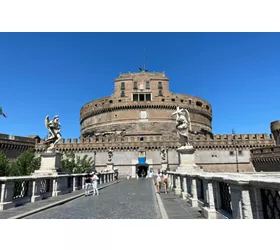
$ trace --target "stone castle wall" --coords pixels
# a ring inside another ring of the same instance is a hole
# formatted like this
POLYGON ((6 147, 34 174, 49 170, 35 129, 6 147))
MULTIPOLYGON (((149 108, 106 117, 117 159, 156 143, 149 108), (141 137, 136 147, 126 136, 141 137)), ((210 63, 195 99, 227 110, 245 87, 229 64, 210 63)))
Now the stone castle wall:
POLYGON ((4 153, 6 155, 9 160, 14 160, 23 152, 29 149, 33 149, 35 148, 35 144, 37 140, 37 137, 30 137, 14 136, 6 134, 0 134, 0 152, 4 153))
POLYGON ((116 131, 124 131, 128 134, 139 133, 145 134, 148 131, 155 134, 162 135, 176 135, 176 131, 172 125, 176 118, 172 114, 176 109, 177 105, 188 110, 191 117, 193 131, 202 131, 211 133, 212 129, 212 107, 208 102, 200 98, 182 94, 175 94, 169 91, 169 81, 164 73, 147 72, 143 73, 135 73, 121 74, 120 77, 115 79, 115 91, 111 96, 102 98, 85 104, 81 109, 80 113, 81 135, 83 137, 91 136, 95 134, 116 131), (133 99, 135 95, 139 97, 149 95, 149 100, 142 101, 133 99))

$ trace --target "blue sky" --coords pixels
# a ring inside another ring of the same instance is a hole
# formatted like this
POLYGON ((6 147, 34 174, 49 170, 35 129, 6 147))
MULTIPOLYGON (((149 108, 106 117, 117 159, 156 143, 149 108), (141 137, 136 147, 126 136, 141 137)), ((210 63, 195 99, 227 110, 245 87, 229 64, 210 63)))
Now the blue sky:
POLYGON ((170 80, 170 88, 172 92, 192 95, 200 97, 212 103, 213 115, 212 127, 215 134, 229 134, 233 127, 237 133, 270 133, 269 125, 271 121, 280 119, 279 110, 280 76, 280 33, 0 33, 0 106, 8 118, 0 117, 0 133, 24 136, 37 134, 43 137, 47 134, 44 124, 45 115, 53 116, 59 113, 62 126, 62 137, 67 138, 77 138, 80 134, 79 115, 81 106, 92 100, 111 95, 113 91, 113 79, 118 77, 120 72, 137 71, 144 63, 144 49, 146 50, 147 68, 151 71, 164 71, 170 80))

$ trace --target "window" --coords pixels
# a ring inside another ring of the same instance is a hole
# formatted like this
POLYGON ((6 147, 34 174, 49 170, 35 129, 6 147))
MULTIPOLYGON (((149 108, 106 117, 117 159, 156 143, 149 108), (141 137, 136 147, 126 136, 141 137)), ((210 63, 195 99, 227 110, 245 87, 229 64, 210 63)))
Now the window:
POLYGON ((134 82, 133 89, 138 89, 138 87, 137 82, 134 82))
POLYGON ((143 94, 139 94, 139 101, 145 101, 145 95, 143 94))
POLYGON ((203 106, 202 102, 197 101, 196 104, 197 106, 202 107, 203 106))
POLYGON ((113 103, 112 99, 111 101, 110 99, 109 103, 113 103))
POLYGON ((140 141, 144 141, 144 138, 142 137, 140 137, 140 141))
POLYGON ((162 89, 162 82, 158 82, 158 89, 162 89))
POLYGON ((173 98, 170 100, 173 102, 175 102, 175 99, 173 98))
POLYGON ((150 82, 146 82, 146 89, 150 89, 150 82))
POLYGON ((230 156, 234 156, 234 151, 230 151, 230 156))
POLYGON ((162 89, 159 89, 159 91, 158 96, 163 96, 162 89))
POLYGON ((132 98, 134 102, 135 101, 151 101, 152 97, 150 93, 148 94, 146 94, 142 93, 144 94, 136 93, 138 94, 133 94, 132 98))
POLYGON ((125 90, 125 82, 121 82, 121 90, 125 90))
POLYGON ((207 105, 206 104, 206 109, 209 110, 211 108, 207 105))
POLYGON ((133 94, 133 101, 138 101, 138 94, 133 94))
POLYGON ((243 151, 241 150, 239 150, 238 153, 239 156, 242 156, 243 155, 243 151))
POLYGON ((181 103, 183 103, 185 101, 181 99, 181 103))
POLYGON ((189 100, 189 104, 191 105, 192 104, 192 100, 189 100))
POLYGON ((123 89, 121 92, 121 97, 125 97, 125 91, 123 89))
POLYGON ((165 100, 166 99, 162 99, 163 103, 165 100))

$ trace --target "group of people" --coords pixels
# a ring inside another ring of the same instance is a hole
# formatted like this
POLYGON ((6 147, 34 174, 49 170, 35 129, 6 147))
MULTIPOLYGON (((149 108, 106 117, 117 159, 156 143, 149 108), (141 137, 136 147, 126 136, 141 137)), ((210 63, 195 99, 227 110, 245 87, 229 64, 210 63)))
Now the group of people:
POLYGON ((85 196, 89 196, 90 192, 90 189, 92 186, 93 190, 93 195, 99 195, 99 192, 97 186, 99 178, 97 173, 95 172, 88 172, 86 176, 85 177, 85 196))
POLYGON ((157 188, 159 195, 161 192, 162 185, 164 185, 164 193, 167 194, 168 184, 168 175, 166 171, 162 172, 159 170, 158 169, 158 173, 154 174, 153 175, 155 183, 156 186, 157 184, 157 188))

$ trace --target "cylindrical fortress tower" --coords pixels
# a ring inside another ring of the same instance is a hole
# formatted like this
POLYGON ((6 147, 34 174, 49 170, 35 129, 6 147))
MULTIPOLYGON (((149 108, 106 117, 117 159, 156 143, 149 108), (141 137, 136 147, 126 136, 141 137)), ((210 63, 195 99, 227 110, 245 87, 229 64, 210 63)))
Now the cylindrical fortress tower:
POLYGON ((271 122, 270 126, 271 130, 271 132, 273 135, 276 145, 280 145, 280 120, 275 121, 271 122))
POLYGON ((105 97, 85 104, 81 109, 80 113, 81 135, 82 138, 103 134, 113 134, 138 135, 148 136, 165 135, 176 136, 175 121, 176 117, 172 115, 177 106, 188 109, 191 117, 192 126, 192 130, 205 134, 212 133, 212 109, 210 104, 204 100, 196 97, 180 94, 174 94, 169 91, 169 80, 164 73, 149 72, 143 71, 135 73, 120 74, 119 78, 115 78, 115 92, 109 97, 105 97))

